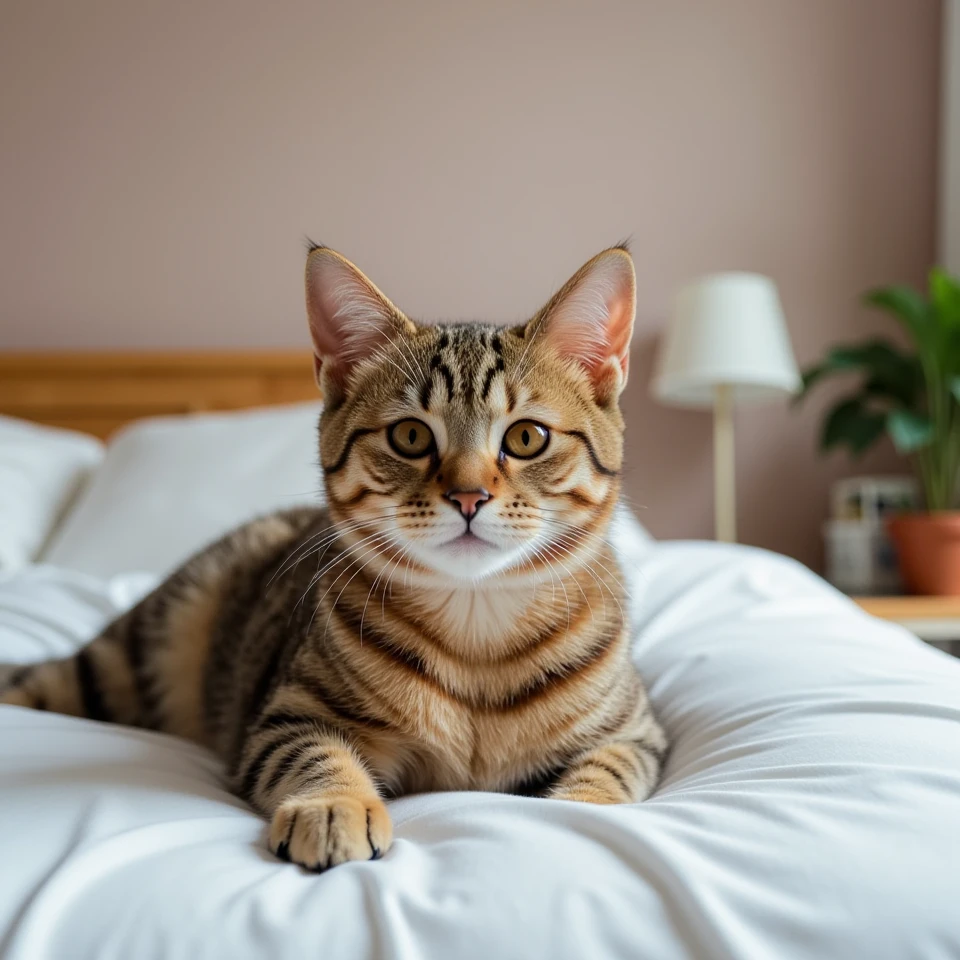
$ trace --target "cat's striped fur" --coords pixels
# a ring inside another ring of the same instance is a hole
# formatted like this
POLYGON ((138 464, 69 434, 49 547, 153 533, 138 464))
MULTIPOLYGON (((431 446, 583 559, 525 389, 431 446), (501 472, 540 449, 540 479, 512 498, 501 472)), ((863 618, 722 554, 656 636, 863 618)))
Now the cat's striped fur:
POLYGON ((308 307, 324 401, 319 444, 329 508, 288 511, 254 521, 200 553, 73 658, 21 669, 0 701, 167 731, 208 745, 226 760, 237 792, 271 819, 270 849, 310 868, 379 856, 391 845, 391 825, 384 799, 404 792, 444 789, 515 791, 605 804, 643 800, 657 782, 667 744, 629 659, 623 586, 605 533, 618 496, 623 423, 616 403, 624 381, 634 306, 633 263, 620 247, 605 252, 585 266, 531 322, 516 328, 470 325, 427 327, 411 323, 350 263, 326 248, 313 248, 307 262, 308 307), (513 455, 504 433, 520 421, 517 444, 546 433, 546 446, 532 457, 513 455), (408 455, 429 434, 433 446, 420 456, 408 455))

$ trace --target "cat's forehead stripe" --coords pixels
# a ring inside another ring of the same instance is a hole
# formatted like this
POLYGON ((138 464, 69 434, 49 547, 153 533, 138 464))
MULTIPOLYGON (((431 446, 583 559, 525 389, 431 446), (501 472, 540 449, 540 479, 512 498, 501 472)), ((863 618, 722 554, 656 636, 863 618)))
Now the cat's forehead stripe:
POLYGON ((419 397, 422 408, 428 412, 432 401, 445 393, 447 402, 452 403, 455 398, 469 406, 475 404, 478 397, 482 403, 487 403, 496 375, 505 371, 504 351, 501 331, 480 326, 459 325, 441 328, 434 349, 427 362, 425 379, 419 390, 419 397))

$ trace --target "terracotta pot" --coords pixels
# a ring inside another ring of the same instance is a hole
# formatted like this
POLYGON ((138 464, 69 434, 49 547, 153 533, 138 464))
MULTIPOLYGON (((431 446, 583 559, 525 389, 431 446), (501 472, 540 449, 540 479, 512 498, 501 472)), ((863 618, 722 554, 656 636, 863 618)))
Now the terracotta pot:
POLYGON ((900 569, 905 585, 910 592, 925 595, 960 596, 960 511, 942 511, 930 513, 909 513, 896 516, 888 520, 888 528, 897 550, 900 569))

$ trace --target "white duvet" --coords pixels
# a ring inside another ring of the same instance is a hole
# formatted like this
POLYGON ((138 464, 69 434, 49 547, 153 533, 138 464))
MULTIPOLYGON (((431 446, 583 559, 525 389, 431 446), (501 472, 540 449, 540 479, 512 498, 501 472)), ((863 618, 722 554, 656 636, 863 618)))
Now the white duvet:
MULTIPOLYGON (((637 661, 673 743, 664 781, 652 799, 642 805, 608 808, 487 794, 437 794, 405 798, 391 805, 397 840, 383 861, 349 864, 317 876, 276 860, 266 852, 262 822, 224 788, 219 763, 204 750, 162 735, 0 706, 0 955, 18 960, 182 958, 438 958, 657 958, 960 958, 960 663, 869 617, 791 560, 744 548, 678 543, 644 547, 631 560, 637 661)), ((149 585, 144 577, 100 581, 39 566, 0 583, 0 662, 66 654, 149 585)))

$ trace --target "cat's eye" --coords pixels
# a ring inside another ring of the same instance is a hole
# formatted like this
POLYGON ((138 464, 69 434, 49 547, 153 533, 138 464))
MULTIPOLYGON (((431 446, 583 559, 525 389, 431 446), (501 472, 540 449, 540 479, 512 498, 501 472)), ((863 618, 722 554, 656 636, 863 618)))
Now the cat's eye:
POLYGON ((503 450, 512 457, 527 459, 537 456, 545 450, 549 441, 549 430, 544 426, 534 421, 528 420, 522 420, 513 424, 507 431, 503 440, 503 450))
POLYGON ((434 436, 429 427, 421 421, 412 418, 402 420, 391 426, 388 431, 388 439, 392 448, 403 457, 412 458, 418 458, 427 454, 434 448, 434 436))

